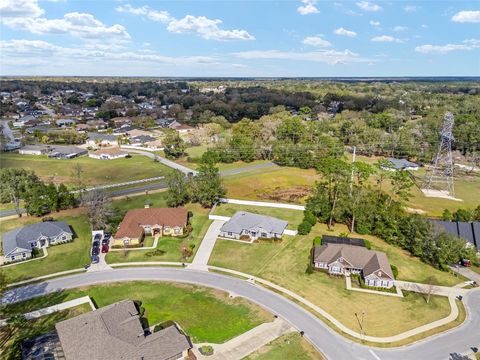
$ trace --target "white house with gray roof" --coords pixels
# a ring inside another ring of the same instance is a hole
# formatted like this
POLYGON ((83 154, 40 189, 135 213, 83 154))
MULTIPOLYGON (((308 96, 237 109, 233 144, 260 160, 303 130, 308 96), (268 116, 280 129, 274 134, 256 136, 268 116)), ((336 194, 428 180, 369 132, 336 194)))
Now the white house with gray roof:
POLYGON ((241 239, 241 237, 247 237, 250 239, 255 240, 259 238, 266 238, 270 239, 274 238, 279 239, 281 238, 289 222, 268 216, 251 213, 243 211, 239 211, 232 217, 221 227, 219 236, 221 237, 235 239, 241 239))
POLYGON ((10 262, 26 260, 32 257, 32 249, 46 248, 51 245, 63 243, 73 240, 73 232, 68 224, 62 221, 48 221, 29 225, 6 232, 3 236, 2 241, 2 246, 4 262, 10 262))
POLYGON ((405 159, 401 159, 390 157, 388 159, 387 157, 388 165, 381 166, 383 170, 394 171, 403 170, 412 171, 416 171, 421 167, 417 164, 409 161, 405 159))

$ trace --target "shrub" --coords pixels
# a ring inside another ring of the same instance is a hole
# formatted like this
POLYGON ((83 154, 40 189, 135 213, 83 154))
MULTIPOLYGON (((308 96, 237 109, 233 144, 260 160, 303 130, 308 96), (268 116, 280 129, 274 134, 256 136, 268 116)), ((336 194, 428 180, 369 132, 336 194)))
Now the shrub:
POLYGON ((304 212, 304 217, 303 221, 306 222, 310 223, 313 227, 316 224, 317 220, 317 219, 314 214, 310 211, 308 211, 308 210, 304 212))
POLYGON ((241 235, 239 239, 244 241, 248 241, 251 240, 250 236, 248 235, 241 235))
POLYGON ((155 249, 154 251, 150 251, 145 253, 145 256, 150 257, 157 256, 161 256, 165 254, 165 251, 160 249, 155 249))
POLYGON ((397 279, 398 273, 398 269, 395 265, 391 265, 391 269, 395 279, 396 277, 397 279))
POLYGON ((303 221, 298 227, 298 234, 302 235, 306 235, 310 233, 312 226, 309 222, 305 221, 303 221))
POLYGON ((207 356, 213 355, 214 351, 212 346, 206 345, 203 346, 199 348, 201 354, 207 356))
POLYGON ((173 325, 175 325, 175 322, 171 320, 168 320, 156 325, 155 326, 153 331, 154 333, 160 331, 173 325))
POLYGON ((321 246, 322 244, 322 237, 318 236, 314 238, 313 242, 314 246, 321 246))
POLYGON ((369 250, 371 250, 371 243, 370 241, 365 239, 364 241, 365 247, 369 250))
POLYGON ((314 269, 312 264, 310 261, 309 263, 306 270, 306 274, 310 274, 314 273, 314 269))

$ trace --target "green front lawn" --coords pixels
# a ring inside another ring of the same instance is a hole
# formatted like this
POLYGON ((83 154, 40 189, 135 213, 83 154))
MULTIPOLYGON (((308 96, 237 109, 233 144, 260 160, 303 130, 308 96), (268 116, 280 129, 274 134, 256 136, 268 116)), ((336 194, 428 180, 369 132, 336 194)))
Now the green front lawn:
MULTIPOLYGON (((343 227, 337 226, 334 232, 327 232, 326 226, 316 225, 310 235, 293 237, 285 236, 282 242, 269 243, 263 242, 251 244, 244 244, 227 240, 218 240, 208 264, 237 270, 269 280, 299 294, 324 309, 344 324, 354 330, 359 332, 358 323, 354 314, 365 311, 367 334, 375 336, 390 336, 439 319, 449 315, 450 309, 447 298, 436 296, 428 305, 421 294, 408 293, 404 299, 399 298, 347 291, 344 278, 331 277, 327 274, 318 271, 310 275, 306 273, 313 238, 322 234, 338 234, 347 230, 343 227)), ((439 284, 452 285, 461 281, 452 274, 435 269, 410 256, 402 250, 394 247, 377 238, 369 237, 373 248, 385 251, 388 255, 391 263, 399 268, 399 279, 424 282, 428 276, 433 275, 439 284)))
POLYGON ((170 169, 159 162, 155 162, 147 157, 139 155, 134 155, 130 158, 126 158, 111 160, 101 160, 90 158, 86 156, 66 160, 58 159, 50 159, 46 156, 24 155, 12 153, 2 153, 0 160, 0 168, 20 168, 32 170, 45 181, 51 181, 58 183, 73 184, 75 180, 72 175, 75 164, 80 164, 83 171, 83 182, 88 185, 94 185, 126 182, 165 175, 170 169))
POLYGON ((273 320, 273 316, 258 306, 242 298, 230 299, 227 293, 196 286, 158 282, 128 282, 124 283, 111 284, 70 290, 17 304, 7 306, 6 311, 10 313, 14 311, 21 312, 30 311, 41 303, 43 307, 58 303, 59 296, 65 301, 88 295, 92 298, 99 308, 126 299, 141 301, 150 326, 170 320, 176 321, 195 342, 203 342, 222 343, 247 331, 265 322, 273 320))
MULTIPOLYGON (((15 282, 29 279, 49 274, 68 270, 81 268, 86 264, 90 264, 90 255, 91 231, 89 222, 87 216, 81 212, 81 209, 75 209, 63 212, 60 217, 58 214, 51 214, 56 220, 67 222, 77 235, 72 242, 52 246, 48 248, 48 255, 46 258, 23 263, 5 268, 3 270, 9 282, 15 282), (70 211, 71 215, 67 215, 70 211)), ((2 222, 0 234, 13 229, 24 225, 41 221, 39 218, 27 217, 23 218, 11 220, 2 222)))
POLYGON ((303 211, 297 210, 279 208, 267 207, 253 206, 234 204, 228 203, 224 203, 216 206, 214 213, 216 215, 229 216, 233 216, 236 212, 241 211, 245 211, 257 214, 265 215, 275 217, 284 220, 288 221, 287 229, 297 229, 298 225, 302 222, 303 218, 303 211))
POLYGON ((276 360, 280 359, 309 360, 322 360, 323 358, 319 352, 306 340, 297 333, 291 333, 282 336, 268 344, 262 347, 242 360, 276 360))

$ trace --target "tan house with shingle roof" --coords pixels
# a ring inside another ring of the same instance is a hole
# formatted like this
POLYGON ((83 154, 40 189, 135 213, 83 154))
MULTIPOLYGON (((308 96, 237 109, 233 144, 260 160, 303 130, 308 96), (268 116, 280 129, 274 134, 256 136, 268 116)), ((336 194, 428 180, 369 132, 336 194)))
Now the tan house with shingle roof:
POLYGON ((162 236, 179 236, 183 235, 186 226, 188 222, 188 210, 184 208, 145 208, 128 211, 120 224, 118 229, 113 239, 113 245, 139 245, 143 240, 145 235, 162 236))
POLYGON ((321 246, 315 246, 313 250, 313 266, 318 269, 322 269, 327 270, 329 274, 342 275, 357 274, 363 276, 366 285, 376 287, 392 288, 394 284, 394 278, 386 253, 366 249, 360 246, 329 243, 321 246))
POLYGON ((175 324, 153 333, 146 332, 143 328, 139 312, 134 302, 130 300, 124 300, 85 314, 57 323, 55 327, 56 331, 27 341, 22 344, 22 358, 28 360, 37 360, 41 358, 37 354, 48 352, 51 359, 80 360, 174 360, 187 359, 192 345, 188 337, 180 331, 175 324))

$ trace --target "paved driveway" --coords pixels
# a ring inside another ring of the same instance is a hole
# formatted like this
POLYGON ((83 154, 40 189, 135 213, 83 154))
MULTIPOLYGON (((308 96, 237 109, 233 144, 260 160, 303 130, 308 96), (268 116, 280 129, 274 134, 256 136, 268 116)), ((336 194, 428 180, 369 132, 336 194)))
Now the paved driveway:
POLYGON ((219 234, 221 228, 226 221, 216 220, 212 222, 202 241, 192 262, 187 268, 208 271, 207 264, 212 251, 214 247, 219 234))
POLYGON ((427 360, 455 359, 454 355, 468 352, 471 346, 480 346, 480 290, 472 291, 465 299, 469 309, 469 317, 466 323, 460 327, 441 335, 436 336, 407 347, 394 349, 384 349, 367 347, 350 341, 332 330, 316 317, 295 303, 271 291, 244 280, 209 272, 170 268, 133 268, 109 270, 92 273, 85 273, 61 278, 57 278, 44 282, 17 288, 7 291, 2 302, 15 302, 61 290, 97 284, 122 281, 166 281, 195 284, 214 288, 233 293, 246 298, 256 303, 287 321, 297 329, 305 331, 305 337, 325 355, 327 359, 342 360, 358 359, 363 360, 408 360, 412 359, 427 360))

